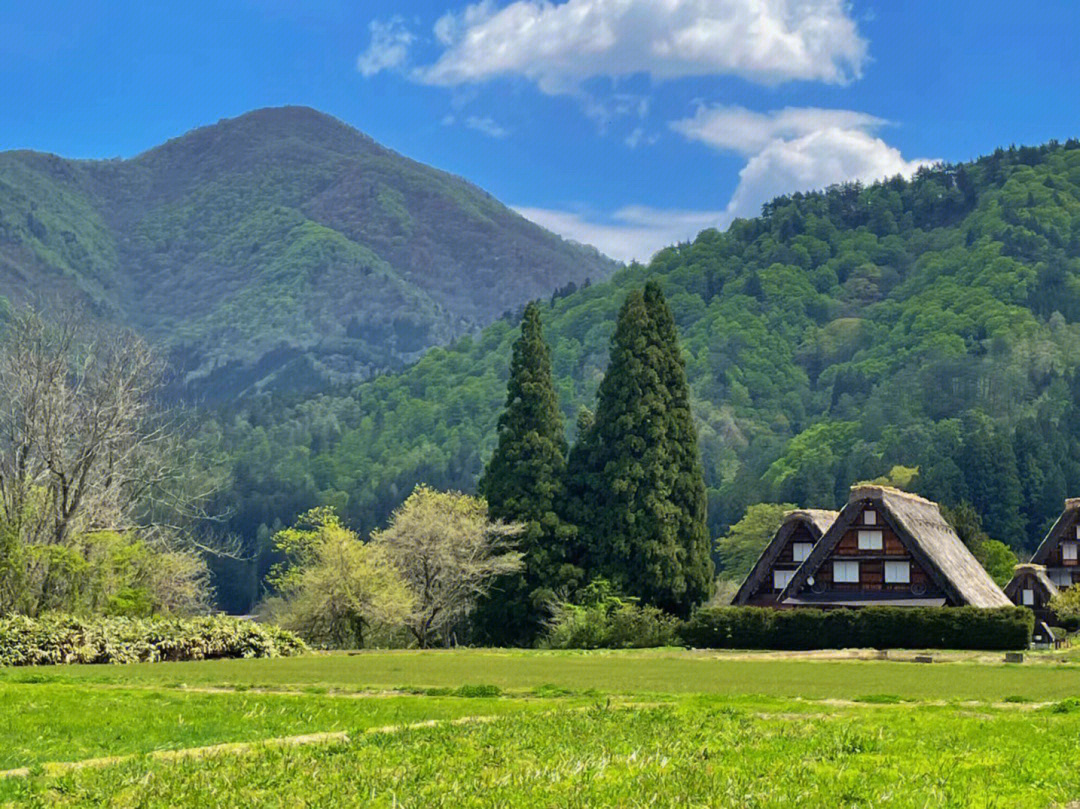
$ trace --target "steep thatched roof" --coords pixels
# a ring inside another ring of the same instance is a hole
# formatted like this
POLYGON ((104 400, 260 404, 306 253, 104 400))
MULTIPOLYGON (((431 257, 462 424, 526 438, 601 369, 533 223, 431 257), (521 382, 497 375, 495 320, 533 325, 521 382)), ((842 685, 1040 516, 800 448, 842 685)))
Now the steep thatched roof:
POLYGON ((1064 502, 1064 509, 1046 535, 1032 557, 1031 562, 1037 564, 1045 564, 1051 553, 1056 549, 1063 539, 1070 538, 1075 538, 1075 534, 1069 530, 1080 520, 1080 498, 1067 498, 1064 502))
POLYGON ((773 565, 794 531, 801 525, 805 525, 816 544, 836 519, 838 512, 819 509, 797 509, 785 513, 783 522, 772 539, 766 547, 736 594, 732 601, 732 605, 743 605, 747 602, 773 565))
POLYGON ((1004 588, 1004 592, 1011 600, 1015 599, 1017 591, 1020 589, 1022 581, 1029 576, 1033 578, 1036 584, 1043 592, 1044 599, 1048 600, 1059 593, 1059 589, 1048 577, 1045 566, 1036 564, 1017 564, 1014 569, 1014 575, 1004 588))
POLYGON ((807 579, 816 572, 867 505, 872 504, 905 545, 913 557, 954 604, 987 607, 1011 606, 1011 602, 966 547, 942 515, 937 504, 922 497, 887 486, 860 484, 852 487, 848 501, 838 517, 778 598, 781 602, 797 595, 806 585, 807 579))

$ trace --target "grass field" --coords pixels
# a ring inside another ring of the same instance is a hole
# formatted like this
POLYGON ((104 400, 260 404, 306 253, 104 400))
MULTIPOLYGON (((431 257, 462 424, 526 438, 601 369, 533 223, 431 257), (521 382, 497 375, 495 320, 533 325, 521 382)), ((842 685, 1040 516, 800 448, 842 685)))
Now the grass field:
POLYGON ((1058 654, 1007 667, 992 656, 930 665, 896 661, 828 660, 684 652, 556 653, 463 650, 311 656, 293 659, 0 670, 0 770, 29 768, 29 774, 0 778, 0 804, 51 806, 522 806, 526 807, 651 806, 765 807, 769 806, 1026 807, 1066 806, 1080 797, 1080 665, 1058 654), (236 742, 241 746, 217 751, 199 747, 236 742))

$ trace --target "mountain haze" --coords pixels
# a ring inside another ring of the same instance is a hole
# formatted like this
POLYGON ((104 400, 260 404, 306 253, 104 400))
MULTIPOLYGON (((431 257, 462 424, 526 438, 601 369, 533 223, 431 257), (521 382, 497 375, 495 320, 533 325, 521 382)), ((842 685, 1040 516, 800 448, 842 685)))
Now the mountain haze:
POLYGON ((262 109, 193 131, 128 160, 82 161, 25 151, 0 153, 0 286, 10 301, 81 302, 99 319, 134 326, 167 352, 185 390, 215 399, 259 388, 294 390, 359 379, 413 360, 426 349, 482 327, 507 310, 565 285, 604 279, 617 266, 591 248, 569 243, 529 222, 465 180, 401 157, 336 119, 305 107, 262 109))

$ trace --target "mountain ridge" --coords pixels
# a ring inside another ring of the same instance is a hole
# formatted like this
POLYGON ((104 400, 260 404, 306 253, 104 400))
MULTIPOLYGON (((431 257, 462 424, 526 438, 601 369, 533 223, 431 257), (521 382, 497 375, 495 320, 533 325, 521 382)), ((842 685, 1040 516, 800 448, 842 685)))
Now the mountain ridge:
POLYGON ((606 277, 616 265, 592 249, 569 243, 535 225, 463 179, 402 156, 341 121, 305 106, 260 109, 194 130, 126 159, 79 161, 27 150, 0 153, 0 277, 14 301, 48 298, 84 302, 97 317, 131 323, 167 352, 186 390, 220 397, 260 388, 311 389, 362 378, 407 364, 429 348, 487 325, 501 313, 562 286, 606 277))

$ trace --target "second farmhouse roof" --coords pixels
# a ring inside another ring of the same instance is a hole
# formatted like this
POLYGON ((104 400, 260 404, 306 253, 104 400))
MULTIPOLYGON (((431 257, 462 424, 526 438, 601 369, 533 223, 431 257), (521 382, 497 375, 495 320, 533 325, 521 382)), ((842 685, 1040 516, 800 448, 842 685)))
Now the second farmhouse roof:
POLYGON ((1011 600, 1015 600, 1017 592, 1020 588, 1022 582, 1030 576, 1043 592, 1044 599, 1048 601, 1059 593, 1059 589, 1049 578, 1045 566, 1037 564, 1017 564, 1014 569, 1014 577, 1005 585, 1004 592, 1011 600))
POLYGON ((798 509, 785 512, 782 524, 764 550, 732 600, 732 605, 742 605, 748 601, 776 561, 792 534, 798 526, 805 525, 816 543, 822 538, 839 514, 835 511, 820 509, 798 509))
POLYGON ((873 503, 893 528, 914 558, 926 569, 927 573, 955 604, 982 607, 1003 607, 1013 605, 960 539, 941 513, 938 504, 914 494, 890 487, 868 484, 857 484, 851 488, 849 500, 833 524, 779 596, 781 602, 799 593, 806 585, 807 581, 827 558, 861 513, 867 501, 873 503))
POLYGON ((1036 550, 1030 561, 1035 564, 1046 564, 1052 552, 1056 549, 1063 539, 1076 537, 1075 533, 1069 531, 1080 519, 1080 498, 1067 498, 1064 502, 1064 509, 1036 550))

